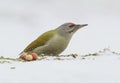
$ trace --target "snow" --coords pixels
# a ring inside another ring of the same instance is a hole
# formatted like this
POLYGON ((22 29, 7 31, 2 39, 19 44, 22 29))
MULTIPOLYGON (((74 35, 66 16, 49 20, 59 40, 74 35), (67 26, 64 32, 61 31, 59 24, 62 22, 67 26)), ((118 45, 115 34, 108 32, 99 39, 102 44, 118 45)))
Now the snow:
POLYGON ((0 83, 120 83, 120 71, 119 73, 120 67, 119 68, 120 60, 120 53, 116 53, 112 51, 108 50, 104 52, 99 52, 99 56, 89 56, 83 57, 81 54, 93 53, 101 49, 108 47, 115 51, 120 51, 119 41, 120 42, 119 36, 120 34, 120 9, 119 0, 62 0, 7 0, 0 0, 0 39, 1 37, 0 46, 0 56, 16 58, 21 51, 30 43, 40 35, 45 32, 52 29, 56 28, 62 24, 66 22, 72 22, 80 24, 88 23, 88 26, 76 32, 67 48, 62 54, 76 53, 80 55, 75 58, 71 57, 47 57, 44 59, 35 61, 27 62, 15 61, 9 60, 11 61, 5 60, 5 62, 0 59, 0 83))
POLYGON ((87 56, 83 57, 82 55, 79 55, 75 58, 68 56, 70 57, 58 57, 62 59, 54 59, 57 57, 47 57, 44 59, 36 61, 27 62, 23 62, 9 61, 12 63, 6 63, 0 64, 0 83, 120 83, 120 79, 119 78, 120 74, 119 69, 120 71, 120 65, 119 67, 120 61, 120 55, 116 53, 114 53, 108 50, 109 51, 102 52, 100 53, 96 56, 87 56))

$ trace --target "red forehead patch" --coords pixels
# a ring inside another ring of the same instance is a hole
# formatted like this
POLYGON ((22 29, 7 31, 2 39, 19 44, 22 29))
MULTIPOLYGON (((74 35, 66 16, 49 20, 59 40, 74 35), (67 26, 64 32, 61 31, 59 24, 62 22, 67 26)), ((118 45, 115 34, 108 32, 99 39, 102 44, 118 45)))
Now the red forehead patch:
POLYGON ((72 22, 68 22, 70 23, 69 24, 74 25, 76 24, 72 22))

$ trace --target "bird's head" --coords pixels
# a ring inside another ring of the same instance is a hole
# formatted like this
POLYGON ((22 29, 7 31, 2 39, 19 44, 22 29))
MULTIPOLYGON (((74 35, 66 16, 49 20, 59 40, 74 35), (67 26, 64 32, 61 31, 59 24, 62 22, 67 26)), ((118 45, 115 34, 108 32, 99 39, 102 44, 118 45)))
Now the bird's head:
POLYGON ((69 22, 70 23, 65 23, 60 26, 56 29, 61 35, 66 36, 70 36, 70 37, 79 29, 83 27, 89 25, 87 24, 76 24, 69 22))

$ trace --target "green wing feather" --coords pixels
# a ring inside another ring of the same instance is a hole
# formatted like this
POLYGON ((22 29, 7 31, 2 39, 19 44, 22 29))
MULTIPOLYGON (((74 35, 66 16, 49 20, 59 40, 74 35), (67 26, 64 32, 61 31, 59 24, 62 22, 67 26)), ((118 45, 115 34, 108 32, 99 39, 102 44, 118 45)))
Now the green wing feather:
POLYGON ((51 30, 49 31, 44 33, 35 40, 24 49, 24 53, 25 52, 31 51, 37 47, 45 45, 45 42, 46 44, 48 40, 52 37, 54 36, 52 35, 56 34, 56 31, 55 30, 51 30))

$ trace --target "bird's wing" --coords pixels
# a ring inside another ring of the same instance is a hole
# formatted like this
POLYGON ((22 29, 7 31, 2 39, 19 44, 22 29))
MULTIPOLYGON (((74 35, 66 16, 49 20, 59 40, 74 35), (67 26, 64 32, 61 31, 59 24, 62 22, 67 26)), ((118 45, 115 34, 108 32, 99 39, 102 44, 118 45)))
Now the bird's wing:
POLYGON ((48 42, 51 37, 53 37, 53 35, 57 33, 56 32, 55 30, 51 30, 49 31, 44 33, 31 43, 24 49, 24 52, 32 51, 34 49, 39 46, 43 46, 44 45, 48 42))

